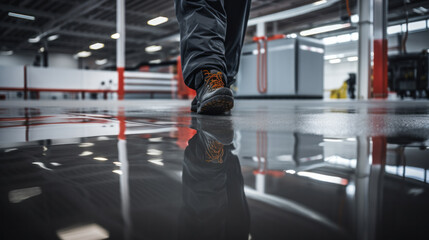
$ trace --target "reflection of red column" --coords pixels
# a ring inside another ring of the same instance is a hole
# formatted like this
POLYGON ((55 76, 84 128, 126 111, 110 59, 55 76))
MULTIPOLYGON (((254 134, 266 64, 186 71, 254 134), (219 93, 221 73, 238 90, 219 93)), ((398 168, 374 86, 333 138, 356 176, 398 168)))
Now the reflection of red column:
POLYGON ((386 161, 387 143, 386 137, 384 136, 378 136, 372 138, 373 145, 372 158, 372 164, 375 165, 384 165, 386 161))
POLYGON ((126 130, 126 125, 125 120, 126 120, 125 116, 124 109, 121 107, 118 112, 118 114, 117 118, 119 122, 119 130, 118 139, 123 140, 127 139, 126 138, 125 132, 126 130))

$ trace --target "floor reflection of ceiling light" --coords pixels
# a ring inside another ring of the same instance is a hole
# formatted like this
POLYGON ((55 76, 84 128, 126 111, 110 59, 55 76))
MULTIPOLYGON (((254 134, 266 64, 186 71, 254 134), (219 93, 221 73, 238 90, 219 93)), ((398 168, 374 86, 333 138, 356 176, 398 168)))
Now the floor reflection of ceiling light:
POLYGON ((62 240, 71 240, 92 239, 105 239, 109 238, 109 234, 107 230, 97 224, 93 223, 94 224, 90 224, 81 226, 76 226, 68 228, 58 230, 57 232, 57 236, 62 240))
POLYGON ((349 180, 338 177, 321 174, 312 172, 308 172, 302 171, 303 172, 298 172, 297 175, 300 176, 307 177, 316 180, 331 183, 343 185, 347 185, 348 181, 349 180))
POLYGON ((112 163, 117 166, 121 166, 121 163, 116 161, 112 163))
POLYGON ((56 162, 51 162, 50 164, 54 166, 61 166, 61 164, 56 162))
POLYGON ((109 138, 105 136, 100 136, 96 139, 99 141, 102 141, 109 140, 109 138))
POLYGON ((93 154, 94 153, 89 151, 85 151, 80 154, 78 155, 81 156, 89 156, 93 154))
POLYGON ((49 149, 45 146, 42 146, 43 150, 43 151, 47 151, 49 149))
POLYGON ((149 138, 148 140, 151 142, 161 142, 162 141, 162 137, 158 137, 156 138, 149 138))
POLYGON ((294 170, 290 170, 292 169, 284 171, 289 174, 294 174, 297 172, 294 170))
POLYGON ((107 161, 108 159, 104 157, 95 157, 92 159, 99 161, 107 161))
POLYGON ((18 150, 17 148, 8 148, 10 149, 5 149, 4 152, 6 153, 18 150))
POLYGON ((162 161, 164 160, 160 159, 151 159, 153 160, 148 160, 149 162, 160 166, 164 166, 164 163, 162 161))
POLYGON ((40 187, 29 187, 31 188, 26 188, 18 189, 10 191, 8 195, 9 201, 9 202, 14 203, 18 203, 27 199, 38 195, 42 193, 42 191, 40 187))
POLYGON ((79 144, 79 147, 89 147, 94 146, 94 143, 83 143, 79 144))
POLYGON ((32 162, 32 164, 37 165, 43 169, 47 170, 52 171, 52 169, 48 168, 43 164, 45 163, 39 162, 32 162))
POLYGON ((149 155, 157 156, 162 154, 162 151, 155 149, 148 149, 147 152, 148 156, 149 155))
POLYGON ((111 172, 121 175, 122 173, 122 171, 120 170, 114 170, 111 172))

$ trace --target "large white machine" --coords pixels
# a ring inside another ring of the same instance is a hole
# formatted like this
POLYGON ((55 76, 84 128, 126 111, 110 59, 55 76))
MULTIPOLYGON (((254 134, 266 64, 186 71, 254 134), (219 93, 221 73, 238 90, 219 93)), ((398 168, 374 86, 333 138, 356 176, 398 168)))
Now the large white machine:
POLYGON ((256 38, 254 43, 244 45, 240 68, 234 88, 237 97, 280 97, 303 98, 323 98, 324 45, 322 41, 316 39, 299 37, 297 38, 283 38, 270 40, 270 38, 256 38))

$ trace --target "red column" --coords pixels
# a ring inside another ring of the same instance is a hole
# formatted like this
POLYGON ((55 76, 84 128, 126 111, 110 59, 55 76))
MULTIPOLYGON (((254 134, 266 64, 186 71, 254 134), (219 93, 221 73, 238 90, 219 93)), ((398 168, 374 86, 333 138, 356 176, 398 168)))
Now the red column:
POLYGON ((374 60, 373 83, 373 98, 387 98, 388 94, 388 63, 387 46, 388 44, 387 39, 374 39, 374 60))

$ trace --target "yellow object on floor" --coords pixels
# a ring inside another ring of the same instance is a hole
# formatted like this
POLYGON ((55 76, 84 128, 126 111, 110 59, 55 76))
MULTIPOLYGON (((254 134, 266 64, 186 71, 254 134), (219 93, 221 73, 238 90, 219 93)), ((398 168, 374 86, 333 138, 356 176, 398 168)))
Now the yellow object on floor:
POLYGON ((347 81, 344 81, 344 82, 340 88, 338 89, 334 89, 330 91, 330 98, 333 99, 346 99, 347 97, 347 92, 348 86, 347 81))

